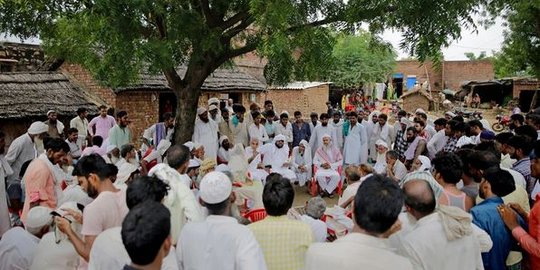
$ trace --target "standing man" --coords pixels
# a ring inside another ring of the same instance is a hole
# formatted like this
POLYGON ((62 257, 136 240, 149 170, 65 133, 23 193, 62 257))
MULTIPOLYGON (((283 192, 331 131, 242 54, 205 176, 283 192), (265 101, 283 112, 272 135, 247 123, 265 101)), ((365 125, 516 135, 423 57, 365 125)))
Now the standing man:
POLYGON ((348 133, 345 140, 343 151, 344 161, 345 165, 358 165, 367 163, 368 153, 368 139, 365 128, 362 124, 358 123, 358 117, 357 113, 353 111, 349 113, 349 119, 350 123, 348 133))
POLYGON ((6 160, 4 156, 5 148, 5 133, 0 130, 0 238, 7 231, 10 229, 11 225, 9 212, 7 202, 8 201, 6 189, 6 182, 5 180, 7 176, 12 174, 13 172, 10 166, 6 160))
POLYGON ((386 239, 395 230, 399 215, 403 206, 403 195, 397 184, 390 179, 379 176, 372 176, 365 180, 359 188, 354 199, 353 217, 354 225, 352 232, 338 239, 332 243, 318 243, 312 244, 307 252, 305 269, 316 270, 338 269, 342 270, 365 269, 386 269, 413 270, 411 263, 405 258, 394 253, 386 239))
POLYGON ((341 114, 339 111, 335 111, 331 116, 334 120, 330 122, 333 127, 335 128, 336 133, 337 145, 336 145, 341 151, 343 148, 344 141, 343 132, 343 128, 344 122, 342 118, 341 120, 341 114))
POLYGON ((220 106, 220 100, 217 98, 213 97, 208 100, 208 110, 211 115, 211 118, 209 115, 209 119, 210 118, 218 124, 223 120, 221 115, 220 106))
MULTIPOLYGON (((390 146, 392 142, 391 138, 393 131, 391 130, 391 126, 387 124, 387 122, 388 118, 386 114, 380 114, 378 118, 378 123, 375 123, 373 128, 372 135, 370 138, 370 145, 372 142, 375 146, 375 144, 378 140, 382 140, 383 141, 388 145, 390 146)), ((374 152, 370 152, 370 157, 372 161, 376 161, 377 153, 376 151, 372 151, 374 152)))
POLYGON ((394 144, 393 149, 395 150, 398 155, 400 160, 405 161, 404 154, 407 149, 409 145, 409 144, 406 138, 406 132, 409 121, 406 117, 402 117, 399 124, 400 128, 396 131, 396 135, 394 144))
POLYGON ((264 125, 267 134, 269 138, 269 139, 273 139, 277 134, 276 133, 276 124, 274 123, 274 119, 276 116, 274 111, 272 110, 268 110, 264 112, 264 115, 266 119, 266 123, 264 125))
MULTIPOLYGON (((88 137, 89 137, 88 128, 89 124, 87 118, 88 113, 86 108, 78 108, 77 111, 77 116, 70 121, 70 128, 74 128, 77 129, 78 133, 77 142, 76 142, 78 146, 81 151, 83 147, 83 142, 87 141, 88 137)), ((85 144, 84 144, 85 147, 87 145, 85 144)))
POLYGON ((418 156, 426 154, 427 150, 426 146, 427 144, 425 138, 421 137, 418 133, 417 129, 414 127, 407 128, 406 138, 409 145, 407 149, 404 154, 407 168, 410 169, 411 166, 418 157, 418 156))
POLYGON ((267 269, 262 251, 253 234, 246 226, 238 224, 237 220, 232 216, 231 207, 236 198, 232 190, 232 183, 226 175, 220 172, 210 172, 203 177, 200 184, 200 204, 208 209, 209 215, 204 221, 185 224, 180 235, 176 252, 180 269, 222 269, 226 270, 243 269, 252 269, 263 270, 267 269))
POLYGON ((324 113, 320 115, 321 124, 316 126, 312 131, 312 133, 309 141, 313 156, 314 156, 316 151, 321 147, 322 143, 322 139, 324 134, 330 135, 331 139, 332 142, 336 143, 337 141, 335 128, 327 123, 329 122, 329 118, 328 114, 324 113))
POLYGON ((298 220, 292 220, 287 217, 287 213, 292 206, 294 198, 294 190, 292 185, 288 179, 284 178, 277 174, 273 177, 269 177, 263 191, 263 203, 268 215, 265 219, 248 225, 248 227, 253 233, 263 251, 268 270, 289 270, 304 269, 305 258, 305 254, 308 248, 313 241, 313 235, 310 226, 298 220))
POLYGON ((244 106, 240 106, 236 108, 236 110, 235 115, 232 117, 231 124, 230 124, 233 131, 233 137, 235 141, 235 143, 240 143, 244 145, 246 148, 249 144, 248 125, 245 119, 245 116, 246 110, 244 106))
POLYGON ((8 182, 17 181, 21 170, 21 168, 24 163, 37 157, 38 153, 37 149, 43 144, 43 140, 47 135, 49 127, 42 122, 37 121, 37 122, 32 123, 27 132, 13 140, 5 156, 6 160, 14 172, 8 178, 8 182))
POLYGON ((52 209, 56 209, 58 203, 61 199, 62 190, 61 185, 64 180, 66 175, 62 173, 60 167, 70 149, 66 142, 59 138, 46 138, 45 145, 46 152, 39 155, 38 158, 33 160, 28 167, 22 181, 25 183, 25 200, 21 218, 24 223, 29 210, 34 206, 39 205, 48 207, 52 209))
POLYGON ((282 135, 286 137, 286 143, 290 146, 292 145, 293 139, 293 130, 292 125, 289 121, 289 117, 287 113, 282 113, 280 116, 280 121, 276 125, 276 136, 278 135, 282 135))
POLYGON ((512 169, 522 174, 526 181, 526 189, 528 194, 531 195, 534 187, 537 181, 537 179, 531 176, 531 165, 530 154, 533 149, 533 144, 527 137, 517 135, 510 138, 507 143, 509 148, 510 157, 517 160, 512 166, 512 169))
POLYGON ((304 122, 302 118, 302 115, 300 111, 295 111, 294 113, 295 121, 292 125, 293 137, 293 141, 292 146, 295 147, 299 145, 302 140, 304 140, 309 141, 309 140, 311 136, 311 129, 309 126, 309 124, 304 122))
POLYGON ((128 115, 126 111, 120 111, 117 113, 118 123, 114 127, 109 130, 109 145, 115 146, 119 149, 124 145, 130 143, 132 138, 130 129, 127 127, 130 122, 128 115))
POLYGON ((465 124, 454 120, 451 120, 447 122, 445 130, 445 134, 448 138, 446 143, 442 151, 447 152, 452 152, 452 153, 458 150, 460 148, 456 145, 459 139, 463 133, 465 128, 465 124))
POLYGON ((81 148, 78 144, 78 130, 75 128, 70 128, 66 131, 66 135, 67 139, 65 141, 68 145, 70 149, 70 154, 73 159, 78 159, 80 158, 82 153, 81 148))
POLYGON ((61 138, 63 137, 64 127, 63 123, 57 120, 57 113, 53 110, 49 110, 47 113, 48 120, 44 122, 48 127, 48 133, 50 137, 55 138, 61 138))
POLYGON ((88 131, 91 136, 101 136, 104 141, 109 137, 109 130, 116 125, 116 120, 111 116, 107 114, 107 106, 103 105, 99 107, 100 115, 95 117, 89 122, 88 127, 88 131))
POLYGON ((434 125, 435 123, 435 129, 437 132, 433 135, 429 141, 427 146, 429 155, 429 156, 432 160, 438 152, 442 151, 442 150, 446 144, 448 137, 446 136, 445 127, 447 122, 445 118, 440 118, 436 120, 435 119, 434 125))
POLYGON ((231 100, 230 97, 227 101, 227 106, 224 107, 228 110, 228 111, 230 115, 234 114, 235 113, 233 107, 234 102, 232 98, 231 100))
POLYGON ((199 143, 203 145, 205 150, 205 157, 211 159, 216 160, 217 156, 218 148, 218 124, 214 121, 209 119, 208 112, 206 108, 201 107, 197 109, 197 114, 198 116, 196 120, 192 140, 195 143, 199 143))
POLYGON ((318 119, 319 117, 317 113, 316 112, 312 112, 310 115, 310 120, 311 120, 309 124, 310 128, 310 132, 313 133, 315 127, 320 125, 321 124, 319 120, 318 119))
POLYGON ((248 132, 249 130, 249 134, 250 140, 255 139, 259 140, 259 144, 261 147, 264 143, 269 141, 269 138, 265 128, 266 127, 261 124, 261 120, 263 116, 258 112, 253 112, 252 115, 253 122, 249 127, 248 132))
MULTIPOLYGON (((485 269, 497 270, 516 269, 511 266, 507 269, 506 260, 513 246, 515 246, 515 241, 512 237, 511 233, 506 228, 504 223, 497 210, 499 206, 504 204, 502 197, 506 196, 516 189, 515 184, 510 173, 497 167, 493 167, 485 170, 480 184, 479 193, 480 198, 485 199, 470 210, 473 218, 473 223, 488 233, 493 241, 493 246, 490 251, 482 254, 482 258, 485 269)), ((520 225, 524 227, 524 221, 520 219, 520 225)))
POLYGON ((225 136, 229 139, 229 143, 233 146, 234 146, 236 142, 235 141, 233 129, 233 124, 230 118, 230 113, 232 110, 232 108, 230 112, 228 108, 224 108, 222 111, 222 119, 223 119, 218 125, 220 136, 225 136))
POLYGON ((166 140, 171 141, 172 136, 174 129, 174 116, 168 112, 163 114, 163 122, 156 123, 144 131, 143 136, 143 141, 145 145, 150 146, 157 147, 162 139, 166 140))

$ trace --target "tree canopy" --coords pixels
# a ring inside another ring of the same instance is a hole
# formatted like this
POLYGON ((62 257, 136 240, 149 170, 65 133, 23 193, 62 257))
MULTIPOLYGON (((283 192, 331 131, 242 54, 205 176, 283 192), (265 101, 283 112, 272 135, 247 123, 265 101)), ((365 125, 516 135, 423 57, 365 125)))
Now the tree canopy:
POLYGON ((467 52, 463 54, 471 61, 480 60, 482 60, 487 58, 487 55, 485 51, 482 51, 477 55, 472 52, 467 52))
POLYGON ((473 14, 479 12, 479 6, 484 0, 429 1, 421 0, 174 0, 0 0, 0 30, 22 37, 38 36, 42 39, 47 54, 83 65, 105 83, 112 86, 121 85, 136 79, 141 69, 149 69, 164 74, 171 88, 178 98, 177 126, 175 139, 180 142, 190 139, 200 88, 205 79, 216 69, 234 58, 254 50, 269 61, 264 73, 269 83, 284 83, 292 79, 306 79, 320 77, 321 67, 326 65, 331 57, 335 40, 332 31, 354 32, 363 23, 368 23, 370 32, 377 34, 389 28, 405 33, 400 47, 422 60, 432 56, 453 39, 459 38, 462 26, 474 27, 473 14), (180 64, 187 67, 185 74, 180 74, 175 70, 180 64))
POLYGON ((397 55, 390 44, 384 42, 377 38, 372 36, 369 32, 362 31, 356 35, 339 35, 333 50, 330 68, 327 68, 327 75, 326 79, 343 88, 356 88, 366 83, 384 82, 392 72, 396 63, 395 59, 397 55))

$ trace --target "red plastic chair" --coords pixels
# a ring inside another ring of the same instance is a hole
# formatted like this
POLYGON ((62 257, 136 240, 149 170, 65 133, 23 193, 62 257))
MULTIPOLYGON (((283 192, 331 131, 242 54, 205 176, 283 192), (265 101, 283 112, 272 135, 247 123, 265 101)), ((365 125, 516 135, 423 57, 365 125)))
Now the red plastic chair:
MULTIPOLYGON (((314 164, 313 166, 313 175, 311 181, 311 193, 312 197, 314 197, 318 195, 319 186, 315 176, 316 174, 317 168, 314 164)), ((341 196, 342 195, 343 187, 343 180, 341 179, 343 167, 341 166, 339 166, 337 170, 337 171, 340 176, 340 180, 337 187, 337 192, 338 196, 341 196)))
POLYGON ((244 214, 244 217, 251 221, 251 222, 255 222, 259 221, 263 219, 267 216, 266 210, 263 208, 259 209, 254 209, 244 214))

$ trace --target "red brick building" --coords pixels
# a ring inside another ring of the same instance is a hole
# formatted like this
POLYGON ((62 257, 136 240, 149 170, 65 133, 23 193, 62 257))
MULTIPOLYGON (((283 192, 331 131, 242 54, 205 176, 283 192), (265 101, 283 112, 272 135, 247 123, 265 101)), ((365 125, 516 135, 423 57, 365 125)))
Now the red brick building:
POLYGON ((264 100, 272 100, 277 113, 281 113, 283 111, 287 111, 292 119, 294 111, 300 111, 305 118, 312 112, 322 113, 327 111, 326 101, 328 101, 329 95, 329 83, 321 82, 294 82, 287 85, 278 87, 269 87, 269 89, 264 95, 264 100))

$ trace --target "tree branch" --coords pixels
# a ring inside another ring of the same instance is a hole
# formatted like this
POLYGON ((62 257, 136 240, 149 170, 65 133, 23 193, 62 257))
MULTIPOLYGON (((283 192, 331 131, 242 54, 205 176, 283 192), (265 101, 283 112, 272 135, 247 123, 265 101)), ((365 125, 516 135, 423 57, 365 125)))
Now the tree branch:
POLYGON ((226 58, 225 61, 242 55, 255 50, 257 47, 260 41, 261 40, 257 39, 248 43, 242 47, 230 50, 224 54, 223 58, 226 58))
POLYGON ((208 27, 213 28, 216 24, 214 15, 210 8, 208 0, 200 0, 200 4, 202 11, 203 16, 205 17, 208 27))
POLYGON ((219 27, 223 30, 227 30, 229 28, 233 26, 239 22, 245 20, 250 16, 249 11, 250 10, 245 10, 236 14, 227 20, 222 23, 219 27))
POLYGON ((175 68, 162 68, 162 71, 166 78, 169 84, 169 88, 170 87, 174 89, 175 84, 177 87, 178 85, 183 87, 186 83, 179 75, 175 68))
POLYGON ((236 25, 235 27, 231 28, 222 35, 224 39, 226 39, 227 43, 231 39, 236 35, 241 32, 247 29, 247 27, 253 23, 255 21, 254 18, 248 15, 249 16, 245 19, 241 21, 241 23, 236 25))

